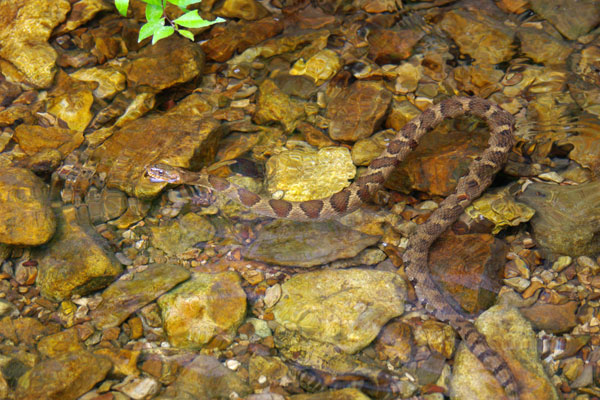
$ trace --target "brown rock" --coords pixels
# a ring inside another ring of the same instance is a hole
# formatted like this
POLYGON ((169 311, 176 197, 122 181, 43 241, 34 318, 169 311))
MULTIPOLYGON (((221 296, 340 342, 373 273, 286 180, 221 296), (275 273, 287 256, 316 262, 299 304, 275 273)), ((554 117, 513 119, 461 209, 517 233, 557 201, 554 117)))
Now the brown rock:
POLYGON ((170 87, 179 83, 186 82, 196 77, 202 72, 204 65, 204 54, 198 45, 178 35, 172 35, 171 37, 164 39, 153 45, 146 46, 137 53, 132 60, 126 63, 123 68, 129 83, 134 86, 148 86, 157 91, 170 87))
POLYGON ((215 25, 211 30, 210 35, 211 38, 201 44, 202 48, 210 59, 221 62, 228 61, 236 51, 240 53, 248 48, 280 33, 283 29, 283 21, 271 17, 267 17, 253 22, 248 22, 241 20, 239 22, 231 21, 215 25))
POLYGON ((277 87, 273 80, 267 79, 261 83, 257 100, 257 109, 252 121, 261 124, 272 122, 277 122, 281 123, 287 132, 293 131, 298 121, 304 114, 304 107, 299 101, 292 99, 277 87))
POLYGON ((391 101, 391 95, 379 82, 357 81, 350 86, 342 91, 328 104, 326 114, 331 121, 329 127, 329 134, 331 138, 335 140, 354 141, 370 136, 380 125, 391 101))
POLYGON ((62 128, 57 126, 49 127, 45 127, 34 125, 20 124, 15 129, 14 138, 26 154, 33 155, 41 151, 54 149, 58 150, 63 158, 77 148, 83 141, 83 135, 82 131, 78 131, 62 128))
POLYGON ((49 358, 54 358, 74 351, 84 350, 83 346, 79 339, 78 333, 75 328, 70 328, 45 337, 40 340, 37 345, 37 348, 40 353, 49 358))
POLYGON ((220 6, 213 10, 214 14, 226 18, 241 18, 245 20, 255 20, 266 17, 270 12, 256 0, 225 0, 220 6))
POLYGON ((431 271, 434 278, 445 290, 449 292, 465 311, 472 313, 476 313, 488 308, 495 302, 496 296, 501 286, 502 270, 504 264, 507 247, 502 241, 489 234, 478 234, 456 235, 448 231, 436 241, 431 248, 429 262, 431 271))
POLYGON ((571 40, 577 39, 580 36, 585 34, 600 23, 600 9, 596 0, 558 0, 550 2, 543 0, 531 0, 530 3, 532 10, 551 23, 566 37, 571 40))
POLYGON ((394 365, 400 365, 409 361, 411 358, 413 350, 412 346, 414 341, 412 335, 410 326, 405 323, 398 321, 393 321, 385 326, 380 333, 375 343, 375 348, 381 360, 389 360, 394 365))
POLYGON ((369 48, 369 57, 377 63, 381 65, 383 64, 396 63, 409 57, 411 54, 413 46, 423 37, 424 33, 419 30, 403 30, 397 31, 389 29, 376 29, 369 32, 368 38, 369 48))
POLYGON ((576 313, 578 306, 578 302, 572 301, 561 305, 549 304, 538 302, 528 307, 519 309, 523 316, 529 320, 535 328, 551 333, 558 334, 567 332, 577 325, 577 320, 576 313))
POLYGON ((31 84, 43 88, 50 87, 56 71, 55 63, 57 56, 56 52, 47 42, 54 27, 64 20, 71 7, 69 0, 46 1, 42 0, 16 0, 0 2, 0 49, 0 56, 10 62, 23 73, 31 84))
POLYGON ((94 350, 94 354, 106 357, 108 359, 112 362, 113 366, 111 373, 120 376, 126 377, 136 376, 140 373, 137 367, 137 361, 141 352, 137 350, 122 349, 108 348, 94 350))
POLYGON ((95 356, 85 351, 77 351, 39 363, 19 378, 15 394, 18 400, 37 400, 41 399, 56 400, 74 400, 91 389, 95 384, 103 379, 111 368, 111 363, 106 358, 95 356))
POLYGON ((50 206, 46 186, 38 177, 28 170, 17 168, 0 168, 0 244, 36 246, 47 242, 53 236, 56 226, 55 218, 50 206))

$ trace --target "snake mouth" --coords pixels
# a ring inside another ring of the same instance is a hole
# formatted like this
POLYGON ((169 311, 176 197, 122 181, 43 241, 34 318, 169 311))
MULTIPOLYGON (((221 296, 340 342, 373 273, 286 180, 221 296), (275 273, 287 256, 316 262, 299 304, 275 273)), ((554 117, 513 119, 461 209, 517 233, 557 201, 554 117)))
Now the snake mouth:
POLYGON ((163 183, 165 182, 170 183, 174 183, 179 182, 180 178, 179 174, 173 171, 166 171, 163 167, 156 165, 152 165, 145 168, 145 174, 151 182, 156 183, 163 183))

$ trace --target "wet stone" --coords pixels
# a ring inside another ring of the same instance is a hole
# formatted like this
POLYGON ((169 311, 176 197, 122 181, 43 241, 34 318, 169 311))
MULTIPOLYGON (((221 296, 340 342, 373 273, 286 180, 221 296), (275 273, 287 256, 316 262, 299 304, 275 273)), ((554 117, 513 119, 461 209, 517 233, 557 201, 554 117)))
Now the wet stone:
POLYGON ((530 0, 531 9, 536 12, 539 16, 547 20, 551 23, 566 37, 571 40, 577 39, 578 37, 587 33, 600 23, 600 8, 595 0, 557 0, 552 2, 548 2, 543 0, 530 0))
POLYGON ((326 198, 340 191, 349 185, 349 179, 355 178, 356 168, 352 162, 348 149, 341 147, 326 147, 317 151, 300 149, 295 149, 281 152, 268 159, 266 166, 266 171, 269 192, 283 191, 284 195, 283 199, 290 201, 301 201, 326 198))
POLYGON ((79 69, 73 72, 70 76, 81 81, 92 82, 98 83, 98 87, 93 91, 94 97, 101 99, 108 98, 125 89, 126 85, 126 78, 125 74, 114 67, 103 65, 103 66, 79 69))
POLYGON ((126 75, 129 83, 134 86, 148 86, 157 91, 191 80, 201 74, 204 66, 204 54, 199 46, 189 40, 177 35, 173 35, 168 38, 161 40, 154 45, 148 45, 142 49, 123 66, 123 71, 126 75))
POLYGON ((66 21, 62 24, 53 32, 53 36, 57 36, 67 32, 70 32, 89 21, 101 11, 108 11, 112 10, 111 6, 103 0, 79 0, 74 3, 66 21))
POLYGON ((198 348, 207 343, 217 335, 224 333, 233 335, 243 321, 246 311, 246 296, 241 286, 241 281, 239 275, 233 271, 216 274, 196 274, 191 279, 159 298, 158 302, 161 312, 164 327, 171 345, 181 348, 198 348))
POLYGON ((486 309, 494 303, 501 286, 500 280, 507 250, 507 246, 500 240, 489 234, 477 234, 457 235, 450 233, 446 233, 433 243, 430 253, 430 269, 434 278, 443 289, 453 296, 463 309, 469 313, 476 313, 486 309))
POLYGON ((528 307, 519 309, 522 315, 529 320, 536 329, 557 334, 568 332, 577 325, 576 311, 579 303, 571 301, 564 304, 557 305, 538 302, 528 307))
POLYGON ((351 388, 347 388, 343 389, 335 390, 325 392, 309 394, 304 394, 294 395, 289 398, 292 400, 369 400, 370 398, 357 389, 351 388))
POLYGON ((530 222, 535 240, 543 249, 552 253, 574 256, 597 254, 600 250, 600 243, 598 239, 600 230, 600 181, 574 186, 561 186, 552 184, 536 183, 529 185, 523 194, 517 199, 535 209, 536 213, 530 222))
POLYGON ((118 376, 125 376, 130 377, 139 375, 139 371, 136 364, 141 352, 138 350, 121 349, 111 348, 102 348, 94 351, 94 354, 105 357, 112 362, 113 366, 111 374, 118 376))
MULTIPOLYGON (((522 317, 516 309, 505 306, 494 306, 479 316, 475 323, 478 330, 484 334, 489 345, 506 361, 513 372, 520 388, 520 393, 527 393, 527 399, 559 399, 558 393, 545 372, 538 353, 536 337, 531 325, 522 317)), ((453 397, 472 400, 481 399, 503 398, 505 392, 496 379, 465 346, 462 342, 456 355, 451 384, 453 397)))
POLYGON ((70 352, 62 356, 44 361, 38 364, 19 378, 15 394, 19 400, 35 400, 43 398, 50 400, 74 400, 89 390, 97 383, 104 379, 111 367, 111 362, 102 357, 95 356, 86 351, 70 352))
POLYGON ((259 85, 259 92, 256 104, 257 110, 252 120, 258 124, 264 124, 270 122, 277 122, 281 123, 287 132, 293 131, 299 120, 304 114, 304 106, 298 101, 291 98, 278 88, 274 81, 267 79, 259 85))
POLYGON ((445 14, 439 26, 449 34, 459 47, 462 53, 467 54, 475 59, 475 63, 488 64, 496 64, 510 59, 516 50, 513 44, 513 33, 500 22, 488 16, 474 7, 472 12, 460 10, 453 10, 445 14))
POLYGON ((476 221, 484 218, 495 225, 491 233, 496 234, 501 231, 504 227, 511 226, 515 226, 528 221, 533 217, 536 211, 522 203, 516 201, 507 188, 507 190, 499 190, 494 193, 486 193, 482 196, 474 201, 470 206, 465 209, 466 214, 476 221))
POLYGON ((91 312, 92 322, 98 329, 104 329, 120 325, 130 315, 181 282, 189 278, 189 272, 183 268, 175 265, 165 264, 156 264, 150 266, 146 269, 135 273, 131 278, 118 280, 109 286, 102 294, 102 301, 96 309, 91 312))
POLYGON ((37 344, 38 351, 43 355, 49 358, 55 358, 62 355, 78 351, 85 349, 79 339, 77 329, 71 328, 41 338, 37 344))
POLYGON ((50 207, 48 194, 45 184, 35 175, 26 169, 0 167, 0 244, 36 246, 47 242, 53 236, 56 226, 55 217, 50 207))
POLYGON ((227 400, 232 398, 243 397, 253 392, 242 378, 219 362, 216 358, 205 355, 198 355, 192 362, 184 366, 178 374, 177 379, 160 395, 155 399, 162 400, 191 400, 201 398, 207 398, 219 400, 227 400))
POLYGON ((57 76, 57 82, 50 92, 47 104, 47 111, 56 117, 65 122, 70 129, 80 132, 84 131, 92 119, 93 116, 91 110, 94 99, 92 92, 92 88, 93 84, 79 81, 60 71, 57 76))
POLYGON ((199 242, 204 242, 213 238, 216 232, 215 228, 207 218, 198 215, 194 213, 187 213, 182 217, 166 225, 151 227, 152 235, 151 241, 154 246, 162 250, 168 255, 173 256, 182 253, 192 247, 199 242))
POLYGON ((402 314, 406 292, 405 284, 397 274, 390 272, 356 269, 328 270, 297 274, 282 285, 282 297, 273 310, 275 320, 287 330, 299 332, 304 338, 332 344, 349 354, 355 353, 369 344, 378 334, 382 326, 391 319, 402 314))
POLYGON ((32 125, 22 124, 17 126, 13 137, 26 154, 30 155, 34 155, 41 152, 51 150, 57 150, 63 158, 80 146, 83 141, 83 135, 82 131, 77 131, 63 128, 56 126, 48 127, 44 127, 37 125, 32 125))
POLYGON ((226 0, 213 10, 216 15, 227 18, 240 18, 246 20, 255 20, 263 18, 269 15, 269 11, 259 2, 255 0, 226 0))
POLYGON ((248 22, 243 20, 237 21, 230 21, 215 25, 211 30, 209 39, 201 44, 202 48, 205 52, 208 58, 221 62, 226 61, 231 58, 236 51, 240 53, 248 48, 261 42, 279 33, 283 30, 283 22, 272 17, 267 17, 259 20, 248 22))
POLYGON ((62 300, 76 294, 85 295, 106 286, 120 274, 122 267, 109 249, 105 240, 96 233, 91 226, 80 225, 77 214, 77 210, 73 207, 68 206, 56 210, 57 222, 56 232, 53 238, 47 245, 35 250, 34 254, 38 261, 38 274, 37 285, 40 289, 43 296, 53 300, 62 300))
POLYGON ((223 132, 218 121, 204 115, 211 110, 211 106, 199 95, 193 94, 180 101, 178 105, 161 115, 152 115, 126 123, 92 153, 91 161, 97 163, 96 174, 107 173, 106 183, 108 187, 116 188, 134 196, 145 199, 156 196, 167 184, 163 183, 153 183, 144 177, 145 166, 169 159, 169 164, 188 168, 193 163, 204 164, 213 159, 216 149, 216 145, 223 132))
POLYGON ((64 20, 71 7, 69 0, 46 1, 42 0, 15 0, 2 2, 0 6, 0 51, 0 56, 14 65, 20 72, 24 74, 28 82, 38 87, 45 88, 51 86, 56 70, 55 62, 58 54, 47 42, 54 27, 64 20))
POLYGON ((391 100, 391 94, 380 83, 374 82, 357 81, 340 92, 327 106, 326 116, 331 120, 329 127, 329 135, 333 140, 355 141, 369 136, 379 127, 382 122, 391 100))
POLYGON ((310 77, 315 83, 315 85, 319 85, 328 80, 337 73, 341 66, 341 65, 338 55, 333 51, 329 49, 323 49, 305 61, 302 58, 295 63, 290 71, 290 75, 304 75, 310 77))
POLYGON ((326 263, 340 259, 354 257, 366 247, 376 244, 380 240, 378 236, 367 235, 349 228, 336 221, 302 222, 282 220, 276 220, 264 226, 257 234, 257 238, 243 254, 247 258, 278 265, 305 267, 309 267, 326 263))
POLYGON ((524 54, 531 58, 536 62, 544 64, 562 64, 566 62, 567 58, 573 50, 566 41, 559 36, 552 35, 542 30, 535 28, 525 28, 518 31, 518 36, 521 42, 521 48, 524 54))
POLYGON ((375 29, 370 31, 367 39, 369 43, 369 57, 380 65, 387 64, 394 64, 398 63, 402 60, 408 58, 411 54, 413 46, 424 36, 423 32, 419 30, 402 30, 398 31, 389 29, 375 29))

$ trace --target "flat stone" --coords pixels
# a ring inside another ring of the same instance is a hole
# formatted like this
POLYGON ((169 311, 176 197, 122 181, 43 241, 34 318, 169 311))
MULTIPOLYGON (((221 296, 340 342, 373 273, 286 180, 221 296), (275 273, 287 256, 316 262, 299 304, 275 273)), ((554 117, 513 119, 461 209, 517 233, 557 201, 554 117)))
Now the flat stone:
POLYGON ((54 358, 69 353, 84 350, 83 344, 81 343, 76 329, 70 328, 42 338, 37 344, 38 351, 43 355, 49 358, 54 358))
POLYGON ((600 9, 596 0, 557 0, 550 2, 543 0, 530 0, 531 9, 542 18, 547 20, 557 28, 567 39, 574 40, 588 32, 600 23, 600 9))
POLYGON ((547 252, 571 256, 590 255, 597 254, 600 250, 600 243, 598 236, 600 229, 600 181, 594 181, 589 183, 572 186, 564 186, 552 184, 536 183, 530 184, 521 196, 517 199, 535 209, 536 213, 530 221, 535 241, 547 252))
POLYGON ((93 355, 86 351, 70 352, 62 356, 44 361, 36 365, 19 378, 14 396, 20 400, 36 400, 40 399, 57 400, 74 400, 91 389, 97 383, 104 379, 111 368, 111 363, 107 359, 93 355))
POLYGON ((422 31, 409 29, 405 30, 379 29, 374 29, 369 32, 367 39, 369 43, 369 57, 380 65, 387 64, 396 64, 411 56, 413 46, 425 35, 422 31))
POLYGON ((42 295, 50 299, 60 301, 76 294, 85 295, 104 287, 114 280, 122 272, 122 266, 108 248, 106 241, 90 226, 80 225, 76 209, 70 205, 56 211, 58 223, 55 236, 47 245, 36 249, 33 253, 38 261, 38 272, 37 285, 41 291, 42 295))
POLYGON ((246 20, 256 20, 268 16, 269 12, 261 3, 255 0, 224 0, 219 6, 213 10, 214 14, 226 18, 240 18, 246 20))
POLYGON ((207 218, 198 215, 194 213, 187 213, 182 217, 173 221, 166 225, 157 226, 151 227, 152 235, 151 241, 154 246, 162 250, 167 254, 171 256, 183 253, 197 243, 207 241, 213 238, 216 232, 216 229, 207 218))
POLYGON ((251 389, 240 376, 223 365, 215 358, 207 355, 198 355, 192 362, 182 367, 174 383, 168 386, 166 390, 155 399, 162 400, 189 400, 205 398, 224 400, 233 398, 231 396, 243 397, 253 392, 251 389))
POLYGON ((276 220, 264 226, 257 234, 257 238, 244 252, 244 257, 277 265, 307 267, 324 264, 335 260, 354 257, 364 249, 378 242, 379 236, 367 235, 349 228, 336 221, 301 222, 284 220, 276 220))
POLYGON ((194 275, 192 279, 180 285, 175 289, 160 297, 158 302, 161 312, 164 327, 171 345, 181 348, 198 348, 207 343, 218 334, 225 333, 232 336, 243 321, 246 311, 246 295, 241 286, 241 279, 236 272, 231 271, 222 273, 214 274, 199 273, 194 275))
POLYGON ((297 100, 291 98, 280 89, 278 87, 273 80, 266 79, 260 84, 258 97, 256 103, 257 109, 253 117, 253 121, 258 124, 264 124, 270 122, 278 122, 282 124, 286 132, 292 132, 298 123, 300 118, 304 116, 304 106, 297 100))
POLYGON ((34 246, 48 242, 55 232, 56 226, 55 217, 50 207, 46 185, 35 174, 25 169, 18 168, 0 167, 0 244, 34 246))
POLYGON ((329 125, 329 134, 331 138, 335 140, 354 141, 370 136, 381 124, 392 98, 391 93, 384 88, 383 85, 377 82, 363 81, 358 80, 340 92, 327 106, 326 115, 331 121, 329 125))
MULTIPOLYGON (((527 393, 527 399, 541 399, 556 400, 560 398, 555 387, 546 374, 538 353, 536 335, 528 321, 522 317, 516 309, 502 305, 498 305, 491 308, 479 316, 475 323, 478 330, 485 336, 488 343, 508 364, 516 379, 520 389, 520 393, 527 393)), ((456 354, 451 383, 451 397, 468 400, 504 398, 504 391, 493 374, 487 370, 462 342, 456 354)))
POLYGON ((118 280, 109 286, 102 294, 102 301, 95 310, 91 311, 92 323, 99 329, 104 329, 120 325, 130 315, 181 282, 189 278, 190 274, 186 269, 175 265, 165 264, 155 264, 142 271, 136 273, 129 279, 118 280))
POLYGON ((64 20, 71 7, 70 2, 66 0, 47 1, 43 0, 13 0, 0 3, 0 48, 0 56, 14 65, 20 72, 24 74, 28 82, 40 88, 46 88, 51 85, 56 71, 55 62, 58 54, 47 42, 56 26, 64 20))
POLYGON ((37 125, 20 124, 15 129, 14 138, 26 154, 30 155, 34 155, 43 151, 52 150, 57 150, 63 158, 80 146, 83 141, 83 132, 59 127, 58 126, 44 127, 37 125))
POLYGON ((519 309, 523 316, 529 320, 536 329, 556 334, 564 333, 569 331, 578 324, 576 313, 579 303, 571 301, 564 304, 557 305, 538 302, 528 307, 519 309))
POLYGON ((298 274, 282 284, 282 297, 273 309, 275 320, 287 330, 299 333, 303 337, 310 340, 324 342, 334 345, 349 354, 355 353, 369 344, 378 335, 381 328, 390 319, 402 314, 406 292, 404 281, 396 273, 354 268, 342 270, 325 270, 298 274))
POLYGON ((294 395, 289 398, 292 400, 369 400, 370 398, 357 389, 351 388, 347 388, 345 389, 333 390, 321 393, 303 394, 294 395))

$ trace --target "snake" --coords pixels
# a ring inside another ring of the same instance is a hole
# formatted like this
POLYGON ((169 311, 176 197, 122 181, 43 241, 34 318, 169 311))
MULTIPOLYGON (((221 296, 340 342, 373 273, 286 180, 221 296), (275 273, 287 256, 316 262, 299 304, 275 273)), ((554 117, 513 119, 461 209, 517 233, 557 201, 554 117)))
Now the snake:
POLYGON ((421 137, 444 120, 470 115, 480 118, 488 125, 490 135, 487 148, 470 163, 467 173, 458 180, 455 191, 443 200, 424 223, 418 225, 416 230, 409 238, 407 247, 402 257, 406 275, 414 287, 419 303, 437 319, 447 323, 455 329, 467 347, 496 378, 510 400, 519 399, 518 384, 506 361, 490 347, 485 338, 476 328, 460 307, 447 300, 429 273, 428 264, 428 253, 432 244, 491 183, 496 173, 504 166, 514 143, 514 117, 495 103, 479 97, 463 97, 457 96, 445 99, 425 109, 422 113, 406 123, 388 143, 380 155, 371 162, 364 173, 354 180, 352 184, 327 198, 297 202, 263 197, 223 178, 212 175, 203 170, 196 172, 162 163, 146 166, 146 174, 152 182, 195 185, 219 192, 257 213, 270 217, 303 221, 322 220, 340 217, 357 209, 366 202, 380 189, 391 172, 418 144, 421 137))

